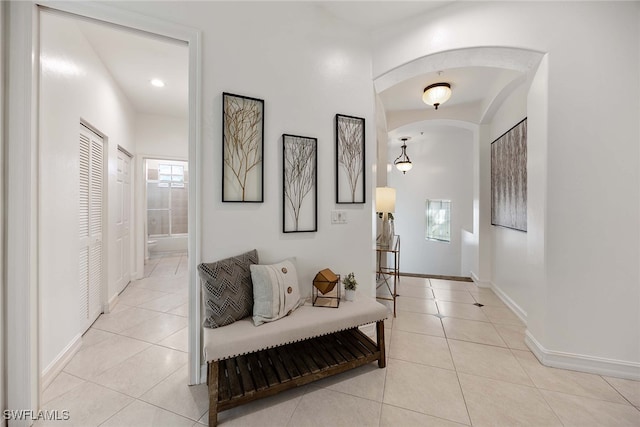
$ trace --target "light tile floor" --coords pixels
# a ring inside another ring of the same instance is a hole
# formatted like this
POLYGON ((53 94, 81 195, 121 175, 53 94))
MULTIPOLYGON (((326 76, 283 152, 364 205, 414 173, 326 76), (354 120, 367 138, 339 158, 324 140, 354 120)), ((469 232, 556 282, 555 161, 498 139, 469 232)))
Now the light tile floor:
MULTIPOLYGON (((477 288, 473 283, 403 277, 399 286, 398 316, 387 320, 385 326, 388 363, 386 369, 378 369, 375 363, 293 390, 220 413, 219 424, 225 426, 454 426, 458 425, 605 426, 640 426, 640 382, 545 367, 541 365, 524 344, 524 326, 491 290, 477 288)), ((71 420, 49 423, 58 426, 197 426, 206 424, 208 403, 206 385, 187 387, 186 256, 156 258, 147 266, 145 279, 131 283, 121 296, 117 309, 101 317, 83 337, 83 347, 64 370, 43 393, 43 409, 70 410, 71 420)), ((37 426, 50 425, 39 421, 37 426)))

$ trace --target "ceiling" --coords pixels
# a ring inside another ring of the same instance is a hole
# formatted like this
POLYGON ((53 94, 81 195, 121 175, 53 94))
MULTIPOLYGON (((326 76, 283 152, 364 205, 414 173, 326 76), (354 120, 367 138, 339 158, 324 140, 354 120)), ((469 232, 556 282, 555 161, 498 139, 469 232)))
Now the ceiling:
MULTIPOLYGON (((88 20, 79 20, 78 25, 116 82, 137 112, 142 113, 184 117, 188 116, 188 47, 185 43, 88 20), (167 85, 163 88, 155 88, 149 84, 152 78, 161 78, 167 85)), ((390 131, 398 127, 400 132, 405 125, 427 119, 445 118, 480 122, 487 108, 503 89, 523 74, 516 71, 490 67, 465 67, 442 70, 442 74, 431 72, 405 80, 381 92, 380 97, 385 108, 390 131), (452 85, 452 98, 437 111, 422 102, 421 98, 424 87, 441 80, 452 85), (400 121, 392 119, 404 116, 400 121)), ((316 5, 337 18, 353 25, 363 31, 371 31, 417 15, 422 15, 453 2, 446 1, 317 1, 316 5)))
POLYGON ((434 109, 423 103, 422 96, 424 88, 433 83, 444 82, 450 83, 452 91, 451 97, 441 108, 452 109, 465 104, 481 104, 488 97, 492 98, 508 83, 522 74, 516 71, 489 67, 466 67, 462 68, 449 69, 438 74, 438 72, 424 74, 401 82, 379 94, 387 112, 397 111, 434 109))
POLYGON ((77 20, 79 27, 117 84, 121 89, 137 113, 164 115, 178 117, 188 117, 188 47, 186 43, 88 20, 77 20), (166 85, 162 88, 156 88, 150 84, 150 80, 156 78, 163 80, 166 85))
POLYGON ((372 31, 424 13, 444 6, 453 2, 455 0, 439 1, 428 0, 418 1, 320 1, 315 3, 334 16, 363 30, 372 31))

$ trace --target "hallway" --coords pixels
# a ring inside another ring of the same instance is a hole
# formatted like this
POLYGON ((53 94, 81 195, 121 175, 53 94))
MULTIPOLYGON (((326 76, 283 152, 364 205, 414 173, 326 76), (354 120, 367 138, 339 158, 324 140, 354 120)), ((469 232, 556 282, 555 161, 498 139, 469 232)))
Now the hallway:
MULTIPOLYGON (((636 426, 640 424, 640 382, 543 367, 523 343, 525 327, 491 290, 477 288, 473 283, 403 277, 399 289, 398 318, 385 321, 388 363, 387 369, 380 369, 374 364, 221 413, 218 418, 221 425, 258 426, 342 425, 347 426, 501 425, 636 426)), ((66 422, 37 422, 37 426, 197 426, 206 423, 208 403, 206 385, 187 387, 187 331, 186 276, 181 268, 187 257, 166 257, 152 260, 146 271, 148 277, 130 284, 113 313, 102 316, 85 335, 82 349, 45 392, 43 409, 69 410, 71 419, 66 422)))

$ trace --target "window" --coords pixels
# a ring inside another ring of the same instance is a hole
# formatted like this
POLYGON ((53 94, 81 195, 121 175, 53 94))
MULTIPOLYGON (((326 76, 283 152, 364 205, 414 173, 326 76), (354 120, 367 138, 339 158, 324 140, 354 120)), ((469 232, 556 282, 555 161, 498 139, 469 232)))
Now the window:
POLYGON ((427 200, 426 205, 426 233, 425 238, 428 240, 433 240, 437 241, 450 242, 450 216, 451 200, 427 200))
POLYGON ((146 164, 147 206, 147 233, 150 237, 173 236, 187 233, 188 211, 188 171, 186 162, 165 160, 147 159, 146 164))

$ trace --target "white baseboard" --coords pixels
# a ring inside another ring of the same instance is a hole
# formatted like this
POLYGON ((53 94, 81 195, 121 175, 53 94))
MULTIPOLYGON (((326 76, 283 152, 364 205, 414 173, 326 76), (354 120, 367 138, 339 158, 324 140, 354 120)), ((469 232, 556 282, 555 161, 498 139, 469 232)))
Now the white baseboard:
POLYGON ((491 282, 491 288, 494 292, 511 310, 526 326, 527 324, 527 313, 514 301, 499 287, 495 283, 491 282))
POLYGON ((640 363, 630 362, 576 354, 554 351, 545 349, 527 329, 525 336, 525 342, 529 348, 543 365, 552 367, 621 378, 640 381, 640 363))
POLYGON ((82 342, 82 338, 81 334, 77 334, 72 340, 60 353, 43 371, 41 377, 42 390, 46 389, 81 347, 82 342))
POLYGON ((114 310, 114 309, 117 305, 119 301, 119 294, 115 294, 108 302, 105 313, 109 313, 114 310))
POLYGON ((491 282, 487 281, 483 281, 478 278, 476 274, 472 271, 470 271, 470 275, 473 281, 478 287, 485 288, 491 288, 491 282))

